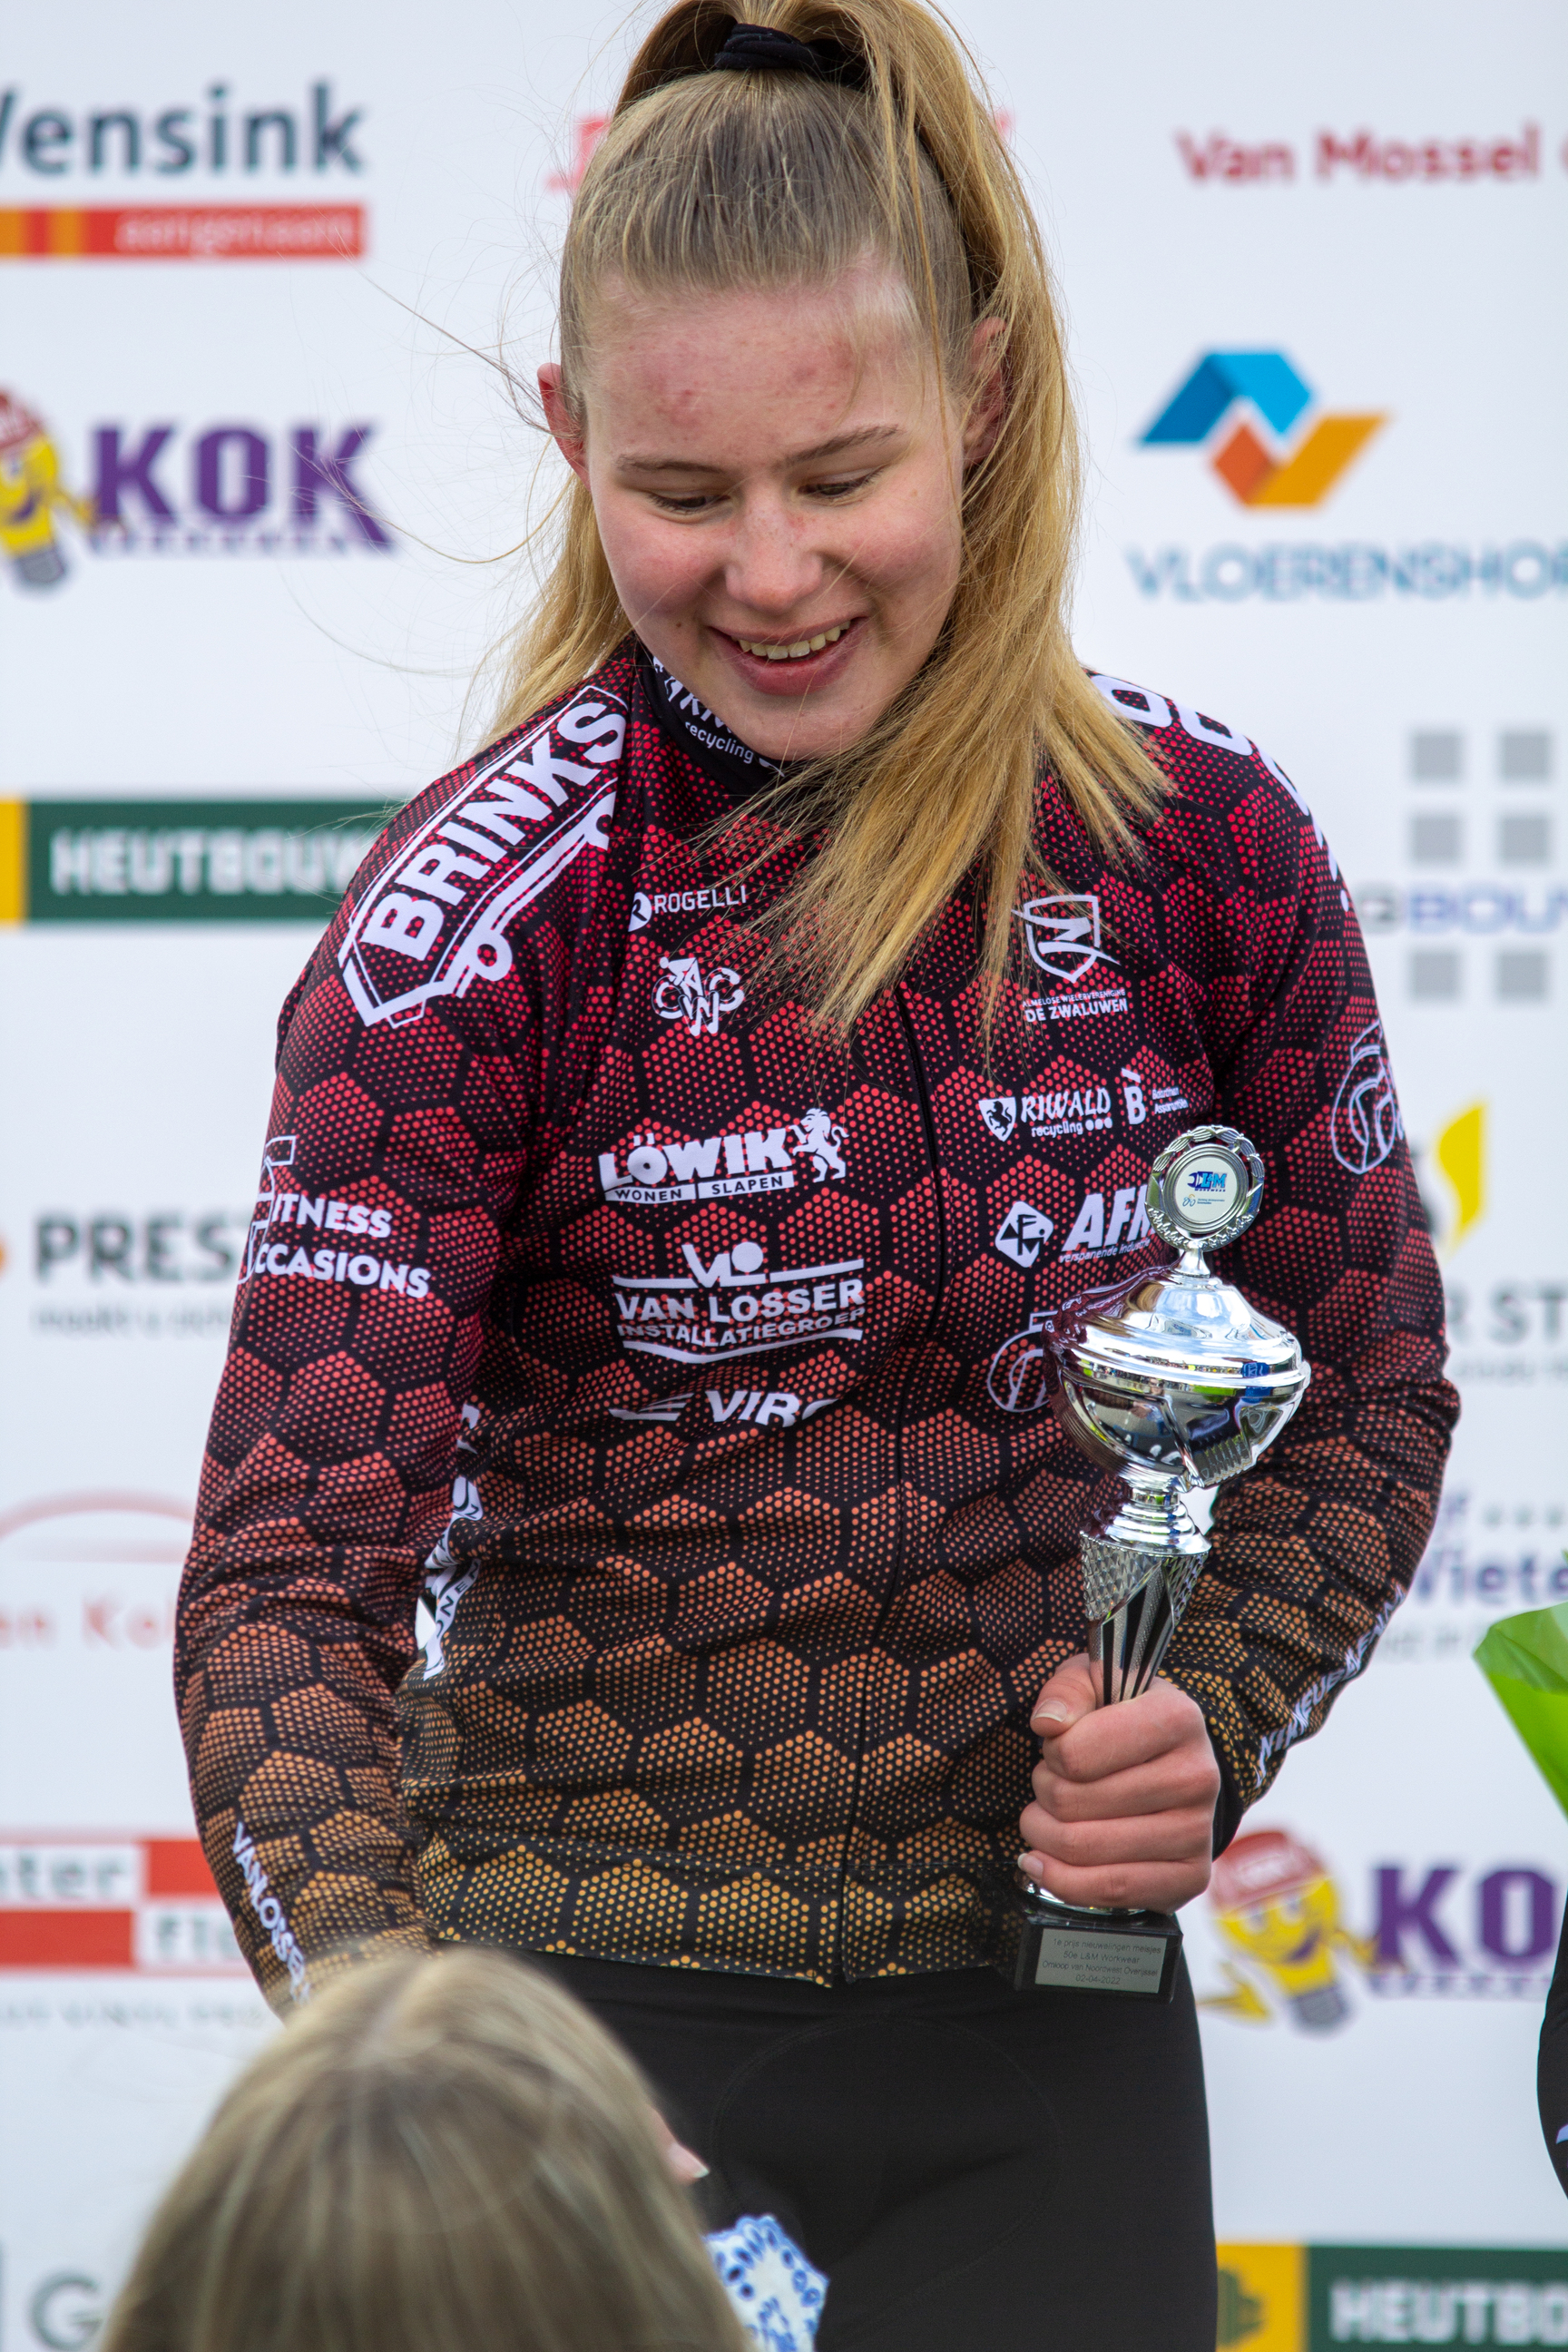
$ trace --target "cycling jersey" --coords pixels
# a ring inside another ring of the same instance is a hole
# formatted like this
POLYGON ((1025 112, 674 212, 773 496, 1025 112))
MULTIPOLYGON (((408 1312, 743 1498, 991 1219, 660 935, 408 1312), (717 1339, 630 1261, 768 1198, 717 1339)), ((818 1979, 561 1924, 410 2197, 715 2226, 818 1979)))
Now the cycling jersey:
POLYGON ((1166 1667, 1204 1708, 1224 1775, 1220 1841, 1367 1658, 1421 1555, 1457 1403, 1442 1375, 1441 1304, 1354 917, 1321 836, 1290 782, 1248 740, 1201 713, 1106 677, 1174 787, 1136 863, 1107 864, 1047 774, 1037 788, 1037 847, 1052 881, 1019 909, 1017 964, 984 1037, 974 891, 954 894, 904 975, 840 1042, 771 979, 756 922, 810 846, 710 757, 722 725, 626 646, 573 693, 415 800, 385 830, 284 1009, 272 1120, 181 1604, 177 1672, 202 1835, 246 1949, 270 1992, 301 1997, 336 1947, 478 1938, 542 1951, 832 1980, 983 1965, 1005 1938, 1041 1683, 1084 1639, 1077 1532, 1111 1490, 1047 1411, 1037 1318, 1068 1297, 1167 1256, 1147 1226, 1142 1188, 1162 1145, 1201 1119, 1237 1124, 1264 1156, 1262 1216, 1219 1261, 1259 1307, 1300 1331, 1314 1368, 1305 1403, 1259 1468, 1221 1492, 1209 1559, 1166 1667))

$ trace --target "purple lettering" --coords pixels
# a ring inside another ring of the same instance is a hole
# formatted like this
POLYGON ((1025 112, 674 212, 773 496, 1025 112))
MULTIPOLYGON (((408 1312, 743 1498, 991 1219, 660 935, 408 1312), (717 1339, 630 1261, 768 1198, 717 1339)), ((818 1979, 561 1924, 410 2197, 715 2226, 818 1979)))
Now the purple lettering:
POLYGON ((195 446, 195 497, 197 505, 216 520, 240 521, 260 511, 268 504, 269 456, 267 441, 253 430, 237 425, 219 425, 204 434, 195 446), (231 446, 237 455, 226 467, 225 454, 231 446), (233 495, 225 499, 226 486, 233 495))
POLYGON ((1374 1873, 1377 1909, 1375 1937, 1379 1959, 1387 1966, 1406 1966, 1402 1939, 1406 1934, 1418 1935, 1426 1943, 1433 1958, 1441 1963, 1455 1965, 1460 1957, 1434 1914, 1437 1902, 1458 1873, 1452 1865, 1430 1868, 1420 1888, 1412 1894, 1405 1892, 1401 1866, 1380 1866, 1374 1873))
POLYGON ((174 510, 153 478, 152 468, 174 430, 173 424, 149 427, 133 455, 122 447, 120 426, 100 427, 95 432, 96 476, 92 497, 98 521, 122 521, 121 494, 134 491, 154 520, 174 521, 174 510))
POLYGON ((1556 1937, 1557 1916, 1556 1893, 1552 1881, 1537 1870, 1521 1867, 1503 1867, 1488 1874, 1479 1887, 1479 1927, 1480 1945, 1498 1960, 1515 1965, 1539 1959, 1551 1950, 1556 1937), (1521 1941, 1510 1941, 1510 1891, 1516 1886, 1524 1897, 1526 1911, 1521 1941))
POLYGON ((342 432, 334 449, 318 446, 317 428, 300 425, 290 435, 293 460, 292 514, 296 521, 308 524, 316 521, 319 499, 331 496, 341 503, 366 542, 384 549, 391 545, 390 536, 352 480, 350 469, 374 429, 369 425, 349 426, 342 432))

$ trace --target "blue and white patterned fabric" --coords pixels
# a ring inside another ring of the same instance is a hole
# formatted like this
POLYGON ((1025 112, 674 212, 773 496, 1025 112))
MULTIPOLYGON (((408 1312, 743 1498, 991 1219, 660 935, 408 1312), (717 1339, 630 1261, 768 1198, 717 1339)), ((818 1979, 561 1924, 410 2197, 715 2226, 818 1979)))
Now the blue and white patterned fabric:
POLYGON ((812 2352, 828 2282, 810 2264, 772 2216, 743 2217, 728 2229, 711 2233, 705 2239, 721 2280, 749 2338, 763 2352, 812 2352))

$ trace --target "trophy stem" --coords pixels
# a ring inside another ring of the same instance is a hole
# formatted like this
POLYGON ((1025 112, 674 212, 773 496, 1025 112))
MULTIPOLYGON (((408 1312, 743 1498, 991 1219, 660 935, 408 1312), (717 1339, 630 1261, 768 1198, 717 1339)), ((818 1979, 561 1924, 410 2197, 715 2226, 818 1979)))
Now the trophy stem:
MULTIPOLYGON (((1102 1618, 1089 1620, 1087 1649, 1100 1687, 1100 1704, 1111 1704, 1136 1697, 1147 1688, 1156 1675, 1201 1567, 1201 1556, 1167 1554, 1152 1559, 1147 1573, 1135 1591, 1102 1618)), ((1089 1571, 1089 1549, 1094 1538, 1081 1538, 1087 1576, 1089 1571)))
POLYGON ((1137 1697, 1154 1679, 1210 1547, 1192 1518, 1174 1482, 1155 1486, 1123 1483, 1119 1508, 1079 1536, 1088 1615, 1088 1652, 1104 1705, 1137 1697))

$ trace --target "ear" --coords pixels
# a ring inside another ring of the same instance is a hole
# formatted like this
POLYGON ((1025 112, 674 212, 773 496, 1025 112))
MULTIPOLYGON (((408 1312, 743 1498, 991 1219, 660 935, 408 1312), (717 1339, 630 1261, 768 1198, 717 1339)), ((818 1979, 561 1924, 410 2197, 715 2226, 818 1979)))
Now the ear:
POLYGON ((582 425, 573 417, 563 399, 562 370, 559 362, 550 362, 539 366, 537 381, 547 425, 563 457, 580 479, 586 484, 585 436, 582 425))
POLYGON ((994 318, 978 322, 973 334, 970 354, 971 403, 964 425, 963 449, 965 471, 979 464, 992 452, 1005 419, 1007 404, 1005 369, 998 349, 1004 336, 1004 321, 994 318))

